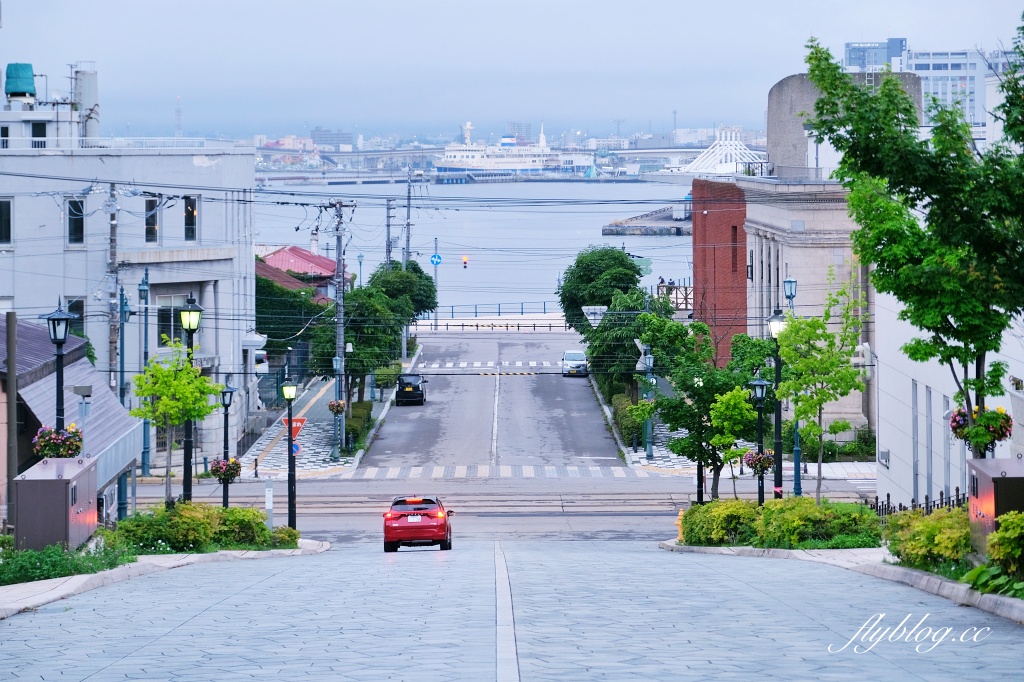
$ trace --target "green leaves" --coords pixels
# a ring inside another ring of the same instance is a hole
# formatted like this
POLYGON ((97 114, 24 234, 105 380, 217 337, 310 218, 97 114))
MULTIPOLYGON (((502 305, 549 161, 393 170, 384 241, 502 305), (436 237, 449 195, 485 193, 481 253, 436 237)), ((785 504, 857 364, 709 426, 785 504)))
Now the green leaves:
POLYGON ((209 398, 218 394, 224 387, 214 383, 207 377, 202 375, 200 368, 193 365, 183 344, 164 336, 165 343, 171 352, 153 357, 142 374, 136 375, 133 379, 135 394, 141 401, 139 406, 129 411, 132 416, 151 420, 159 426, 165 428, 182 424, 188 421, 200 420, 218 408, 209 398))
MULTIPOLYGON (((567 323, 580 334, 587 335, 591 326, 581 311, 583 306, 611 306, 615 293, 624 293, 636 288, 640 281, 641 271, 630 256, 620 249, 601 246, 591 246, 578 254, 574 264, 567 269, 557 290, 567 323)), ((642 306, 632 310, 643 310, 642 306)))
MULTIPOLYGON (((1020 70, 1024 59, 1024 43, 1018 42, 999 86, 1006 100, 996 109, 1005 122, 1005 133, 1018 147, 992 142, 982 155, 975 149, 971 130, 960 109, 946 109, 932 101, 925 103, 934 124, 929 139, 919 136, 916 104, 906 93, 897 75, 885 74, 878 89, 856 86, 830 54, 813 40, 808 43, 809 78, 821 91, 811 123, 819 141, 827 140, 844 156, 838 174, 850 191, 849 211, 861 228, 852 235, 854 250, 862 262, 873 266, 871 278, 877 291, 894 295, 903 306, 898 316, 921 330, 921 335, 902 346, 908 358, 921 362, 935 360, 949 367, 969 414, 973 405, 984 407, 985 397, 1002 394, 1003 367, 987 366, 987 354, 997 351, 1014 315, 1024 312, 1024 239, 1019 210, 1024 203, 1024 163, 1018 149, 1024 138, 1024 81, 1020 70)), ((1017 33, 1024 38, 1024 26, 1017 33)))

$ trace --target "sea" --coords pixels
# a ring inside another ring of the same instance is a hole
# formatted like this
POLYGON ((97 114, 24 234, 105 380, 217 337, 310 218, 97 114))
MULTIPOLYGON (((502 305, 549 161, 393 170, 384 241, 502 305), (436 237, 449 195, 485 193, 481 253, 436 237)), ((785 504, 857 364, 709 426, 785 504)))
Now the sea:
POLYGON ((692 276, 692 240, 690 236, 602 236, 602 226, 680 202, 688 187, 646 182, 523 182, 440 185, 424 183, 375 185, 271 185, 257 192, 254 210, 255 242, 260 245, 296 245, 309 249, 315 237, 318 253, 333 259, 336 240, 334 213, 329 202, 342 201, 344 217, 344 258, 347 271, 356 275, 357 283, 365 282, 386 257, 386 198, 394 198, 391 225, 392 259, 401 260, 406 241, 406 216, 408 211, 410 256, 430 275, 436 273, 430 259, 437 254, 438 317, 549 312, 560 312, 556 291, 562 275, 581 251, 591 245, 619 247, 636 257, 650 259, 650 273, 644 276, 640 285, 652 289, 661 278, 686 283, 692 276))

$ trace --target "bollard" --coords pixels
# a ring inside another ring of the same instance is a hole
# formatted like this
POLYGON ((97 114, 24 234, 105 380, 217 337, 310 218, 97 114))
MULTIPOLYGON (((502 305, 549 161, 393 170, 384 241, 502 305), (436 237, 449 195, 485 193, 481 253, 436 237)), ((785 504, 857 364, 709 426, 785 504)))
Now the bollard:
POLYGON ((633 451, 635 454, 638 450, 638 443, 637 434, 634 433, 632 439, 632 443, 633 451))
POLYGON ((267 527, 272 530, 273 528, 273 482, 268 479, 265 485, 265 510, 267 518, 267 527))
POLYGON ((204 454, 203 459, 203 464, 204 470, 203 468, 204 473, 208 473, 209 472, 208 461, 208 456, 204 454))

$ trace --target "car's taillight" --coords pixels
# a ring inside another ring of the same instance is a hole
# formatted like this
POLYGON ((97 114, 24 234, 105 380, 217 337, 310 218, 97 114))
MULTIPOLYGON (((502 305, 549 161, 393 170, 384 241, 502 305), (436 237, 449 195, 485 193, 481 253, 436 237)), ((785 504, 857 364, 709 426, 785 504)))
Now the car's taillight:
POLYGON ((389 511, 384 514, 384 518, 387 519, 391 519, 396 518, 397 515, 389 511))
POLYGON ((436 513, 436 517, 440 519, 441 518, 445 518, 446 516, 445 512, 443 511, 439 511, 436 513))

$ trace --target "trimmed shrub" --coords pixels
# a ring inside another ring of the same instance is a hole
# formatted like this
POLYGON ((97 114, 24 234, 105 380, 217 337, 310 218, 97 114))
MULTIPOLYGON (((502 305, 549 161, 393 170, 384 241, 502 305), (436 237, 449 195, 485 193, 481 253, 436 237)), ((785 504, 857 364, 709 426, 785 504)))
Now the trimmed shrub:
POLYGON ((220 508, 205 504, 198 504, 189 502, 177 503, 170 512, 167 524, 167 542, 176 552, 200 552, 206 550, 219 530, 220 516, 220 508))
POLYGON ((792 497, 779 500, 769 500, 765 502, 756 524, 757 546, 789 549, 798 548, 801 543, 811 540, 827 541, 842 536, 860 536, 871 539, 871 544, 862 546, 879 546, 880 536, 880 522, 875 512, 865 505, 854 503, 834 503, 824 500, 818 506, 811 497, 792 497))
POLYGON ((612 397, 613 418, 616 426, 622 438, 627 445, 631 444, 635 436, 639 441, 642 437, 642 431, 643 425, 630 415, 628 409, 633 404, 628 395, 622 394, 617 394, 612 397))
POLYGON ((298 547, 298 541, 300 537, 300 532, 287 526, 276 526, 272 532, 272 545, 277 548, 286 549, 294 549, 298 547))
POLYGON ((125 542, 135 548, 139 553, 148 554, 160 554, 173 553, 177 551, 171 547, 167 540, 169 534, 168 530, 169 512, 161 507, 153 510, 136 513, 118 522, 117 527, 117 532, 125 542))
POLYGON ((755 526, 758 515, 758 508, 755 502, 746 500, 719 500, 709 505, 709 517, 710 537, 713 544, 742 545, 752 544, 755 526))
POLYGON ((1012 511, 997 517, 998 530, 988 535, 988 554, 991 561, 1002 569, 1009 577, 1020 579, 1024 579, 1024 565, 1022 561, 1024 550, 1024 513, 1012 511))
POLYGON ((13 535, 0 535, 0 553, 14 549, 15 544, 13 535))
POLYGON ((135 561, 135 555, 119 543, 111 542, 82 552, 66 551, 61 547, 56 545, 47 547, 41 551, 5 549, 0 564, 0 586, 82 574, 90 574, 135 561))
POLYGON ((236 545, 252 545, 265 546, 271 544, 271 532, 266 525, 266 516, 264 512, 254 508, 230 507, 221 510, 220 525, 214 536, 214 541, 221 547, 236 545))
POLYGON ((714 502, 701 505, 693 505, 687 510, 681 513, 679 519, 679 541, 684 544, 701 546, 714 544, 711 539, 710 515, 709 508, 713 506, 714 502))
POLYGON ((359 416, 368 421, 372 411, 373 403, 369 401, 354 402, 351 408, 351 416, 359 416))
POLYGON ((903 563, 909 566, 929 570, 937 564, 964 561, 968 553, 972 551, 968 516, 966 508, 941 508, 927 515, 920 510, 905 511, 889 516, 884 535, 889 551, 903 563))
POLYGON ((365 430, 366 422, 362 416, 353 415, 345 420, 345 426, 346 438, 351 435, 355 440, 359 439, 365 430))

